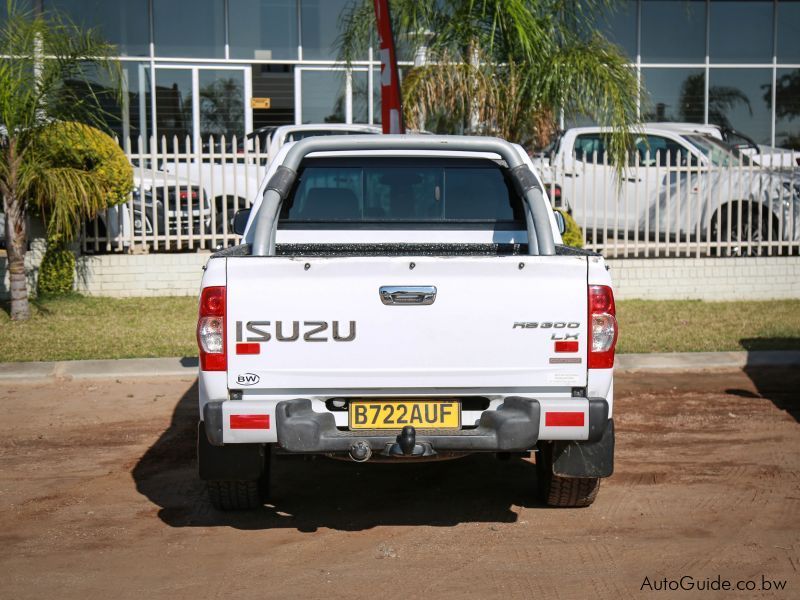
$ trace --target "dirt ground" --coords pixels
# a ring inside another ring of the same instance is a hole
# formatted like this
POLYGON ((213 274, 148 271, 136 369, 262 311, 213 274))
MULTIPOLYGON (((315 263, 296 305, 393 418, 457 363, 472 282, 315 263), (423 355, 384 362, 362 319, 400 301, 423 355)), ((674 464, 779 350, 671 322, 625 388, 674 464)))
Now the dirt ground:
POLYGON ((535 468, 527 461, 478 456, 442 463, 359 466, 325 459, 275 461, 273 503, 254 515, 228 515, 213 511, 194 472, 195 383, 188 380, 74 382, 0 387, 0 599, 48 598, 113 599, 282 598, 618 598, 652 596, 663 579, 754 581, 755 592, 677 591, 667 597, 800 597, 800 408, 797 396, 800 369, 705 373, 619 376, 616 383, 617 462, 615 476, 603 482, 597 501, 591 508, 558 510, 543 507, 535 500, 535 468), (784 591, 761 594, 762 579, 787 581, 784 591))

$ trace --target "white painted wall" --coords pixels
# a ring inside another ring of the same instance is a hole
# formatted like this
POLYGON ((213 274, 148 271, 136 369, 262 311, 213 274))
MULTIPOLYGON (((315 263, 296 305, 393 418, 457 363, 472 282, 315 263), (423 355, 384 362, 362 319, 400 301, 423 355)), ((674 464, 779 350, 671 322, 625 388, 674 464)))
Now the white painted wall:
MULTIPOLYGON (((618 299, 668 299, 747 300, 787 298, 800 298, 800 257, 757 257, 750 258, 612 259, 608 260, 618 299)), ((209 252, 167 254, 82 256, 78 258, 77 291, 87 295, 118 297, 145 296, 193 296, 198 293, 203 267, 210 256, 209 252)), ((8 282, 5 257, 0 259, 0 275, 4 284, 0 289, 0 298, 7 298, 8 282)), ((35 274, 40 252, 29 253, 29 264, 35 274)))

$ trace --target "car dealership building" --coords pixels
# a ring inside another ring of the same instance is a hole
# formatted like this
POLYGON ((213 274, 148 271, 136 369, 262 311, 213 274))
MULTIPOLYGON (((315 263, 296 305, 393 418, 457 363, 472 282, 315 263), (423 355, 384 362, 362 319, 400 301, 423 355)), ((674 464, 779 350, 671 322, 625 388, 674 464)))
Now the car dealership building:
MULTIPOLYGON (((120 117, 114 127, 121 137, 188 136, 197 143, 211 135, 240 136, 261 126, 291 123, 328 122, 376 123, 380 121, 379 64, 372 52, 358 60, 350 73, 337 63, 336 41, 339 34, 339 16, 352 0, 35 0, 46 10, 56 8, 79 25, 98 27, 104 37, 118 46, 128 92, 122 106, 112 108, 120 117)), ((647 120, 681 120, 724 123, 764 144, 800 147, 800 1, 630 0, 598 26, 629 55, 650 96, 642 100, 642 117, 647 120)), ((401 67, 413 65, 414 56, 401 54, 401 67)))

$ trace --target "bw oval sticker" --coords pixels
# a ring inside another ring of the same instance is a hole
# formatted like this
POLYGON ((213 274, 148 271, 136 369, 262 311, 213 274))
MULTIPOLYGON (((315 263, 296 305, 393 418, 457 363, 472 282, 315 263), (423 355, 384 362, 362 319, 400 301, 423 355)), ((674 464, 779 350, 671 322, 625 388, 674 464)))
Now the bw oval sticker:
POLYGON ((256 374, 248 373, 238 375, 236 380, 238 384, 245 386, 251 386, 256 384, 260 381, 260 377, 256 374))

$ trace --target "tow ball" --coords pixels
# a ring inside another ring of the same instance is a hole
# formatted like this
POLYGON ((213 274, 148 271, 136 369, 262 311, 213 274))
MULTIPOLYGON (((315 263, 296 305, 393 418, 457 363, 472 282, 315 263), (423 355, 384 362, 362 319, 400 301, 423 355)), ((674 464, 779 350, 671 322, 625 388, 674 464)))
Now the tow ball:
POLYGON ((436 454, 429 442, 416 443, 416 429, 412 426, 404 426, 394 443, 387 444, 385 449, 381 454, 385 456, 398 457, 430 457, 436 454))
POLYGON ((415 439, 416 437, 416 432, 414 426, 404 426, 401 432, 396 438, 396 442, 402 452, 403 455, 408 456, 413 455, 416 443, 415 439))

